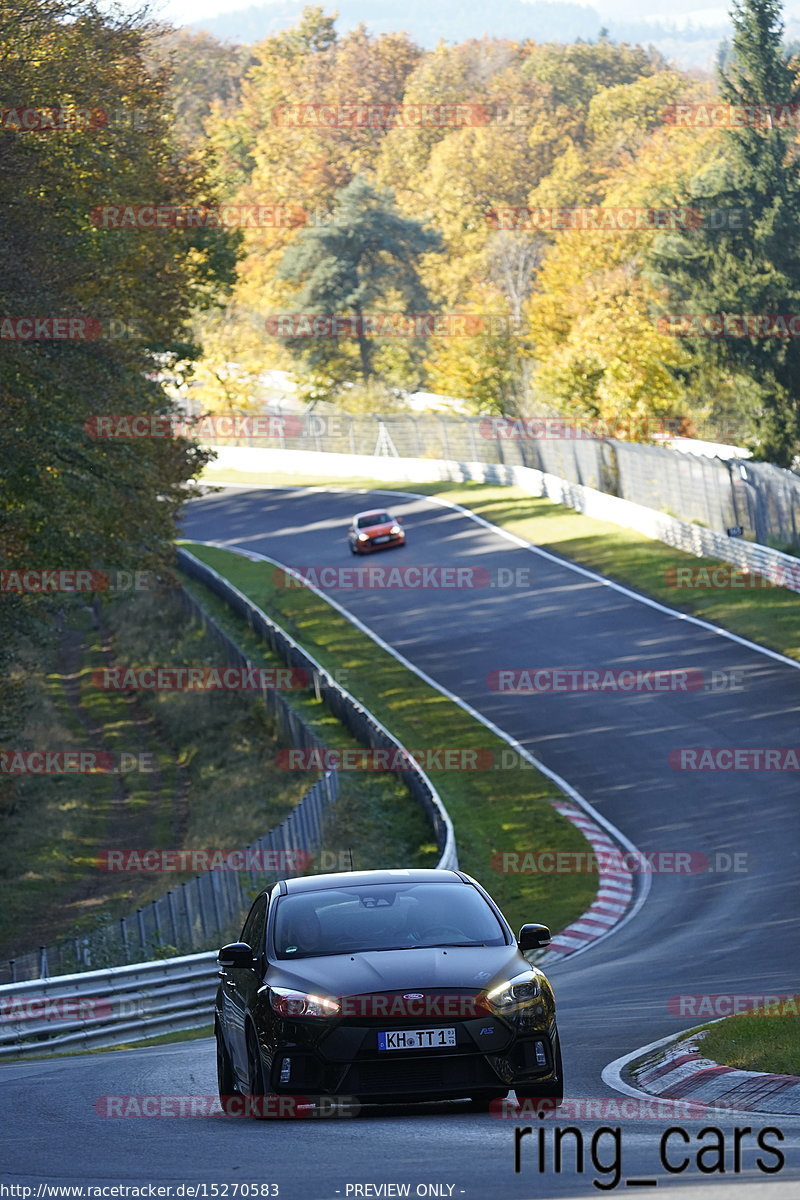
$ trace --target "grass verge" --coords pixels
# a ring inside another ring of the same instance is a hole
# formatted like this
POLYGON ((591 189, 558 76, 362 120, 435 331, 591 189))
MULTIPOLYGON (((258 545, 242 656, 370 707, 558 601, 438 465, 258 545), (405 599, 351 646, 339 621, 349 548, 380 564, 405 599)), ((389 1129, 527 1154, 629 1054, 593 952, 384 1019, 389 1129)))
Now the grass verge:
MULTIPOLYGON (((215 568, 290 633, 409 749, 490 750, 495 758, 491 770, 431 771, 431 777, 454 822, 461 867, 485 883, 512 922, 542 921, 558 931, 579 916, 590 904, 596 892, 597 875, 511 875, 495 871, 491 857, 500 851, 536 850, 586 852, 585 838, 551 806, 550 799, 562 796, 553 783, 527 765, 504 768, 501 754, 509 755, 509 746, 455 704, 415 675, 308 588, 282 587, 281 576, 269 563, 254 562, 227 550, 185 543, 196 556, 215 568)), ((398 844, 389 866, 407 866, 398 844)), ((401 834, 401 819, 393 827, 401 834)))
POLYGON ((742 1013, 711 1024, 700 1046, 702 1054, 715 1062, 742 1070, 800 1076, 800 1014, 792 1013, 769 1015, 758 1013, 742 1013))

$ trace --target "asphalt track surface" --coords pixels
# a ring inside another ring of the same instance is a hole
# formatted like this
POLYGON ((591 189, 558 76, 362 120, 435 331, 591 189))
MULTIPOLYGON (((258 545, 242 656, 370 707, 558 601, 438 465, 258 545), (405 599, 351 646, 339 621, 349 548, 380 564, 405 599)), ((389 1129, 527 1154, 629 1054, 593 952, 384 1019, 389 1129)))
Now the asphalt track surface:
MULTIPOLYGON (((401 654, 501 727, 566 779, 641 850, 746 855, 746 871, 653 875, 650 895, 640 912, 611 938, 550 970, 559 1005, 568 1097, 622 1099, 600 1079, 603 1068, 620 1055, 696 1022, 669 1004, 676 994, 791 994, 797 991, 800 830, 797 776, 789 772, 678 772, 667 765, 670 751, 683 746, 785 747, 797 745, 800 671, 641 602, 512 543, 467 517, 427 500, 385 498, 388 508, 405 519, 408 546, 364 559, 367 564, 445 566, 504 568, 515 585, 451 590, 330 589, 330 594, 401 654), (737 688, 676 693, 516 695, 488 690, 489 672, 522 667, 690 669, 741 673, 737 688)), ((541 1170, 533 1134, 522 1145, 521 1172, 514 1173, 514 1121, 465 1112, 456 1104, 365 1111, 359 1118, 266 1122, 215 1118, 103 1119, 93 1110, 97 1096, 213 1094, 215 1087, 213 1046, 201 1041, 176 1046, 8 1066, 0 1070, 1 1184, 170 1183, 241 1184, 277 1183, 283 1200, 392 1195, 384 1186, 410 1184, 410 1193, 488 1200, 540 1196, 588 1196, 626 1189, 626 1180, 650 1180, 627 1193, 679 1187, 683 1196, 800 1196, 800 1117, 739 1115, 697 1120, 631 1119, 573 1122, 585 1139, 582 1171, 568 1149, 560 1173, 553 1171, 553 1121, 543 1122, 545 1161, 541 1170), (685 1171, 670 1176, 659 1160, 659 1140, 670 1123, 685 1128, 688 1144, 671 1143, 673 1163, 690 1156, 685 1171), (697 1152, 714 1141, 709 1124, 723 1130, 725 1174, 698 1170, 697 1152), (786 1161, 780 1171, 768 1175, 755 1160, 774 1168, 777 1159, 757 1149, 756 1134, 768 1126, 786 1161), (733 1161, 734 1127, 747 1127, 739 1171, 733 1161), (601 1125, 621 1129, 619 1153, 610 1134, 596 1134, 601 1125)), ((352 566, 344 531, 353 511, 375 506, 368 497, 341 491, 228 489, 190 504, 185 521, 186 536, 264 553, 294 567, 352 566)), ((492 891, 492 871, 488 862, 481 880, 492 891)))

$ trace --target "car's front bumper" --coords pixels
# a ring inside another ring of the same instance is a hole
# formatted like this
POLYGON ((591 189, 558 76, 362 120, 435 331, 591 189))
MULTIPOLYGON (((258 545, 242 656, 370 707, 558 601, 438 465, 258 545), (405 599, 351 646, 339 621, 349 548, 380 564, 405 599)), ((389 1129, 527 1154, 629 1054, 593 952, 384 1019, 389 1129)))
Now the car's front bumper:
POLYGON ((437 1024, 456 1028, 456 1046, 423 1051, 413 1050, 380 1051, 377 1044, 377 1025, 341 1023, 327 1033, 312 1040, 303 1036, 304 1031, 295 1026, 296 1039, 290 1027, 274 1048, 270 1069, 270 1088, 278 1093, 345 1095, 376 1102, 403 1099, 446 1099, 492 1092, 501 1093, 518 1085, 546 1083, 555 1077, 555 1027, 518 1031, 498 1020, 483 1018, 470 1021, 431 1022, 427 1027, 436 1028, 437 1024))
POLYGON ((389 535, 389 540, 385 541, 378 541, 375 539, 370 539, 365 542, 354 541, 353 544, 355 551, 360 554, 369 553, 403 545, 405 544, 405 534, 393 536, 389 535))

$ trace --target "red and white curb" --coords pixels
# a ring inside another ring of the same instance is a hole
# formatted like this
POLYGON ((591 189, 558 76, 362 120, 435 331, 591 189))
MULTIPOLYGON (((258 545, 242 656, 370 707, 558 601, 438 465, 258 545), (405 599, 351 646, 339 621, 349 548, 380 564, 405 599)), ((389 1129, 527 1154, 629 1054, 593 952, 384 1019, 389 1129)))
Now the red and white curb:
POLYGON ((587 948, 598 939, 607 935, 627 913, 633 901, 635 891, 633 875, 621 859, 621 846, 599 825, 580 808, 568 802, 555 801, 553 807, 579 830, 590 844, 600 863, 598 892, 594 902, 576 921, 554 936, 546 952, 547 964, 587 948), (615 867, 611 869, 602 865, 614 861, 615 867))
POLYGON ((698 1031, 674 1035, 629 1054, 609 1065, 602 1074, 605 1082, 628 1094, 654 1096, 660 1099, 700 1102, 706 1107, 728 1112, 751 1112, 771 1114, 800 1115, 800 1077, 742 1070, 719 1064, 703 1056, 698 1048, 707 1031, 698 1031))

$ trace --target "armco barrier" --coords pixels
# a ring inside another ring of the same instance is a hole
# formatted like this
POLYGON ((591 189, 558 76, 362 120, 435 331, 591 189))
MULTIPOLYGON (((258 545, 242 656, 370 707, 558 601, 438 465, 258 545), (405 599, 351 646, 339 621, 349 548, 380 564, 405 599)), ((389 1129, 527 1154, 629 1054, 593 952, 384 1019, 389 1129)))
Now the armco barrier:
POLYGON ((0 988, 0 1058, 23 1057, 95 1048, 140 1041, 162 1034, 213 1024, 213 998, 217 982, 216 951, 189 956, 19 983, 0 988))
POLYGON ((761 544, 731 537, 616 496, 528 467, 505 464, 338 454, 312 451, 297 451, 227 446, 214 448, 218 455, 214 468, 263 475, 265 481, 274 473, 331 478, 371 478, 393 483, 452 481, 473 481, 516 486, 534 496, 545 497, 588 516, 634 530, 691 555, 716 558, 765 575, 793 591, 800 591, 800 559, 761 544))

